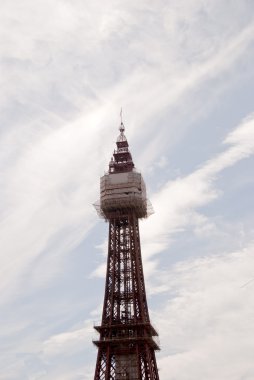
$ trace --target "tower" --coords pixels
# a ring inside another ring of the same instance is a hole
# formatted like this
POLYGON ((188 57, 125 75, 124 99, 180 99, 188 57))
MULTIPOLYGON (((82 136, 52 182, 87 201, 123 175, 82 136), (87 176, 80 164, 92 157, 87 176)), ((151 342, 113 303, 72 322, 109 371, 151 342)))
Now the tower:
POLYGON ((139 219, 148 217, 148 210, 145 184, 140 173, 135 170, 125 133, 125 127, 121 121, 119 136, 116 143, 117 147, 109 164, 109 171, 100 179, 100 202, 97 206, 98 213, 109 222, 108 253, 105 292, 101 324, 95 328, 99 334, 99 339, 94 342, 98 349, 94 380, 159 380, 155 354, 155 350, 160 349, 156 340, 157 333, 150 321, 146 297, 145 287, 142 263, 139 230, 139 219))

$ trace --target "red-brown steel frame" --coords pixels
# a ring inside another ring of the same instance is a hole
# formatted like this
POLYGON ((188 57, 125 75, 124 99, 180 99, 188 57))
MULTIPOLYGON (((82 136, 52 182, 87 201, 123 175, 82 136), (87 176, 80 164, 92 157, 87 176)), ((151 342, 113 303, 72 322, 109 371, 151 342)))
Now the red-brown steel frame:
POLYGON ((146 296, 141 254, 138 218, 134 209, 121 216, 113 215, 109 219, 109 230, 108 253, 105 293, 101 325, 94 328, 100 333, 100 339, 94 342, 98 347, 98 353, 94 380, 118 380, 122 379, 137 380, 158 380, 159 378, 155 355, 155 351, 159 348, 153 337, 158 335, 150 322, 146 296))

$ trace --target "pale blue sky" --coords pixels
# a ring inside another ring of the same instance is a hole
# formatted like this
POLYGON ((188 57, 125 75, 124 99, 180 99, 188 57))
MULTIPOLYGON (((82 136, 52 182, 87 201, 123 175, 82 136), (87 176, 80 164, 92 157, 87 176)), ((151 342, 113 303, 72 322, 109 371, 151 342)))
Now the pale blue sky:
POLYGON ((157 356, 161 380, 254 380, 254 321, 253 191, 254 143, 253 72, 254 50, 254 3, 250 0, 129 1, 65 0, 2 0, 0 16, 1 95, 0 152, 0 214, 1 305, 0 322, 0 380, 87 380, 93 378, 97 351, 91 341, 96 335, 92 324, 101 317, 107 248, 107 224, 99 219, 92 205, 99 197, 99 179, 107 168, 118 135, 119 113, 122 106, 126 133, 136 167, 142 172, 155 213, 140 224, 146 285, 151 318, 160 333, 161 349, 157 356))

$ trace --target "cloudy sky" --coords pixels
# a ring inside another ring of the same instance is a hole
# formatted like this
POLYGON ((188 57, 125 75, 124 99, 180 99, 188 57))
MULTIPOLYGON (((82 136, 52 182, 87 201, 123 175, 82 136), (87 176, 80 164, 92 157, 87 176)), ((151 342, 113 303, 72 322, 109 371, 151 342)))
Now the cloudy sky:
POLYGON ((126 132, 136 167, 143 173, 155 213, 140 224, 144 265, 151 318, 160 335, 161 350, 157 355, 161 380, 254 380, 254 238, 253 194, 254 142, 253 70, 254 54, 254 0, 125 0, 121 1, 111 0, 1 0, 0 19, 1 92, 0 155, 0 243, 0 291, 0 380, 87 380, 93 378, 97 351, 91 340, 97 336, 92 324, 100 319, 104 289, 107 230, 107 224, 99 219, 92 205, 99 197, 99 178, 106 169, 118 135, 119 111, 122 106, 126 132))

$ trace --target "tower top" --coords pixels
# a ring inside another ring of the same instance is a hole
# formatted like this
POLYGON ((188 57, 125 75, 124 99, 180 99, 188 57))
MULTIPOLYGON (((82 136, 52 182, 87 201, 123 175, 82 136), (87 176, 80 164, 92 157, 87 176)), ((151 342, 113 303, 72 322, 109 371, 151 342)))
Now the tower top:
POLYGON ((122 121, 119 127, 120 133, 120 134, 117 139, 117 142, 120 142, 127 141, 127 139, 124 133, 125 131, 125 127, 122 121))
POLYGON ((125 127, 123 123, 122 112, 122 107, 120 113, 120 118, 121 122, 119 127, 120 133, 120 134, 117 139, 117 142, 123 141, 127 141, 127 140, 124 134, 125 131, 125 127))
POLYGON ((117 139, 116 144, 117 147, 114 151, 109 164, 109 171, 102 176, 100 182, 100 201, 95 204, 95 207, 99 215, 108 220, 117 215, 122 215, 131 212, 135 214, 137 218, 146 218, 153 212, 152 208, 146 196, 146 187, 143 179, 140 173, 136 171, 129 148, 128 141, 124 134, 125 130, 122 120, 119 127, 120 133, 117 139))
POLYGON ((134 166, 134 163, 133 163, 131 154, 129 150, 129 145, 126 137, 124 133, 125 131, 125 127, 122 120, 122 109, 120 114, 121 118, 121 123, 119 127, 120 133, 118 137, 116 142, 117 148, 114 152, 110 162, 109 165, 109 173, 129 172, 133 170, 134 166))
POLYGON ((119 127, 120 132, 123 133, 125 131, 125 127, 122 121, 121 122, 121 123, 119 127))

